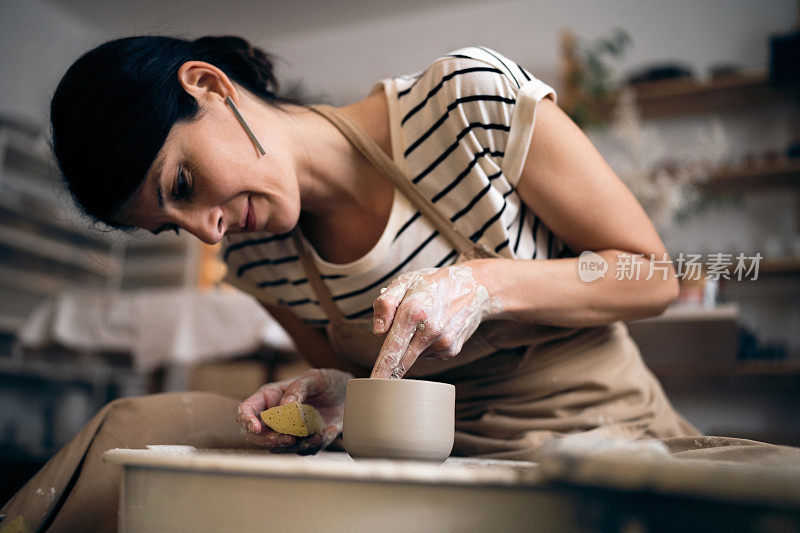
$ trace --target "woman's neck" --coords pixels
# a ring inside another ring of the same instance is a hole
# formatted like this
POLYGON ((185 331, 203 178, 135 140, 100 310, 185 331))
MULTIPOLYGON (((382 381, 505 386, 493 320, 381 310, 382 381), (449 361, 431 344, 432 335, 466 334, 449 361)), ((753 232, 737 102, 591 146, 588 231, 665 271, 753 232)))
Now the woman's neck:
MULTIPOLYGON (((386 193, 386 185, 392 186, 347 139, 337 128, 321 115, 309 110, 301 110, 293 118, 293 135, 299 152, 297 174, 302 210, 316 219, 338 216, 347 211, 368 211, 375 208, 374 196, 386 193)), ((387 105, 385 95, 381 92, 353 104, 338 109, 354 120, 391 158, 391 145, 387 105)))

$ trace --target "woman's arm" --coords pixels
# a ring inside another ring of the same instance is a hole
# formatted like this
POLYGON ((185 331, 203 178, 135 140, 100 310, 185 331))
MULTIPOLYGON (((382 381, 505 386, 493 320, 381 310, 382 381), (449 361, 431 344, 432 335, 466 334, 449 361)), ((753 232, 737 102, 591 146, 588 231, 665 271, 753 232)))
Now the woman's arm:
POLYGON ((678 285, 674 269, 666 254, 665 247, 643 209, 582 132, 552 101, 542 100, 537 111, 536 128, 518 186, 520 197, 564 244, 576 251, 593 251, 609 264, 605 276, 590 282, 580 280, 578 258, 539 260, 483 259, 468 261, 451 267, 406 273, 396 278, 374 303, 374 333, 387 335, 372 373, 372 377, 402 377, 420 355, 442 358, 455 357, 483 319, 510 317, 520 321, 567 327, 586 327, 658 314, 677 297, 678 285), (638 264, 639 276, 616 276, 625 258, 638 264), (651 276, 651 253, 656 262, 651 276))
POLYGON ((651 253, 659 261, 668 259, 665 248, 655 229, 639 203, 612 170, 586 136, 554 102, 544 99, 538 105, 535 130, 518 185, 519 196, 560 240, 575 251, 594 251, 608 262, 606 275, 592 282, 580 281, 577 258, 536 261, 518 260, 482 260, 471 262, 475 277, 501 305, 503 312, 521 321, 572 327, 591 326, 618 320, 626 320, 658 314, 677 297, 678 284, 671 262, 657 263, 649 281, 651 253), (619 258, 628 261, 638 254, 639 279, 616 279, 619 258))
POLYGON ((261 303, 266 309, 281 325, 293 339, 300 355, 315 368, 332 368, 348 372, 358 377, 364 376, 364 370, 348 363, 335 356, 332 348, 324 332, 311 327, 289 310, 279 306, 261 303))

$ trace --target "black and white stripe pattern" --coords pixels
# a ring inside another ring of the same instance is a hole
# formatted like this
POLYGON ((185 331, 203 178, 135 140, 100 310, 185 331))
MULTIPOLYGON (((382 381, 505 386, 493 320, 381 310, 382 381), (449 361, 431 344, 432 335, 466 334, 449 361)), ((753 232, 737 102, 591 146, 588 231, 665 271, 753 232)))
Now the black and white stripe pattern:
MULTIPOLYGON (((503 173, 506 144, 512 128, 512 116, 519 88, 526 83, 542 83, 514 62, 485 47, 468 47, 441 57, 426 69, 416 74, 383 80, 387 84, 393 143, 404 138, 405 146, 393 146, 395 160, 418 189, 473 242, 479 241, 503 256, 511 258, 542 259, 560 257, 571 254, 534 213, 521 202, 514 185, 503 173)), ((363 258, 348 265, 332 265, 316 257, 318 267, 343 314, 349 318, 369 317, 372 312, 372 303, 384 286, 400 273, 423 268, 449 266, 457 261, 457 254, 426 218, 398 193, 387 228, 376 247, 363 258)), ((224 257, 228 265, 228 281, 264 301, 286 306, 310 324, 323 325, 328 321, 308 282, 289 234, 273 235, 264 233, 232 235, 226 238, 224 257)))

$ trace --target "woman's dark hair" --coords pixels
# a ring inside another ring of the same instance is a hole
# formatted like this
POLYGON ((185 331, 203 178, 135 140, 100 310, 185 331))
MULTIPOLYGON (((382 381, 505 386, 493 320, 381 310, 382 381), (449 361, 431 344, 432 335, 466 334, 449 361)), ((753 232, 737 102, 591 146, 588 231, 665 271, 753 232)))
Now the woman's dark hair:
POLYGON ((271 56, 237 36, 207 37, 191 40, 161 36, 139 36, 113 40, 87 52, 70 67, 58 85, 51 102, 52 148, 62 174, 75 201, 90 218, 116 228, 130 228, 111 217, 135 191, 142 181, 174 124, 180 121, 190 121, 198 115, 198 102, 180 86, 177 74, 182 63, 194 60, 205 61, 219 68, 232 80, 267 102, 277 106, 284 103, 302 105, 298 100, 278 95, 278 84, 274 76, 271 56))

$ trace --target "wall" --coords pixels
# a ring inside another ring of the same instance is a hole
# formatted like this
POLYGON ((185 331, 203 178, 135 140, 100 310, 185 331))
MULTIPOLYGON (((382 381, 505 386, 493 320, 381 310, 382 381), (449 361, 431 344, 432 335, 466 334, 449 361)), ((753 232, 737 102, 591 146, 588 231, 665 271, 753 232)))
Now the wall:
MULTIPOLYGON (((766 35, 789 30, 796 20, 797 0, 676 0, 668 2, 657 0, 564 0, 557 3, 526 0, 346 0, 331 2, 308 0, 276 3, 259 0, 172 1, 154 0, 67 0, 36 0, 34 10, 50 21, 58 11, 71 12, 72 22, 58 21, 54 38, 37 29, 47 27, 29 16, 14 22, 6 20, 3 27, 16 27, 16 40, 25 45, 9 42, 15 54, 43 42, 64 41, 59 37, 70 24, 81 25, 89 24, 111 36, 147 33, 177 34, 190 37, 208 34, 238 33, 284 58, 280 72, 287 79, 302 79, 313 93, 327 94, 331 103, 340 104, 362 97, 376 79, 393 74, 409 73, 421 68, 439 54, 471 44, 482 44, 496 49, 530 68, 538 77, 558 86, 558 39, 560 30, 567 25, 583 38, 594 39, 619 26, 631 33, 634 46, 622 64, 623 70, 652 60, 678 59, 703 72, 710 63, 733 62, 748 67, 763 67, 767 58, 766 35), (76 14, 86 23, 75 21, 76 14)), ((9 0, 1 9, 21 9, 22 0, 9 0)), ((70 41, 59 53, 66 58, 74 54, 75 48, 70 41)))
POLYGON ((796 18, 797 2, 793 0, 761 1, 714 0, 699 2, 688 0, 665 2, 656 0, 592 2, 573 0, 551 3, 514 0, 453 3, 436 3, 407 13, 400 8, 372 19, 331 28, 315 27, 290 35, 251 37, 284 58, 289 65, 284 72, 289 78, 301 78, 312 92, 328 94, 334 103, 343 103, 363 96, 374 81, 384 76, 414 72, 438 55, 471 44, 481 44, 491 47, 530 68, 535 76, 558 86, 559 32, 566 25, 582 37, 592 39, 607 34, 615 25, 624 28, 632 37, 633 47, 621 66, 623 70, 652 60, 681 59, 702 73, 711 64, 727 61, 758 69, 767 63, 767 34, 789 31, 796 18))
POLYGON ((1 0, 0 7, 0 93, 0 116, 8 116, 24 120, 38 126, 46 126, 50 98, 61 76, 75 58, 92 45, 99 41, 101 33, 69 12, 42 0, 1 0))

